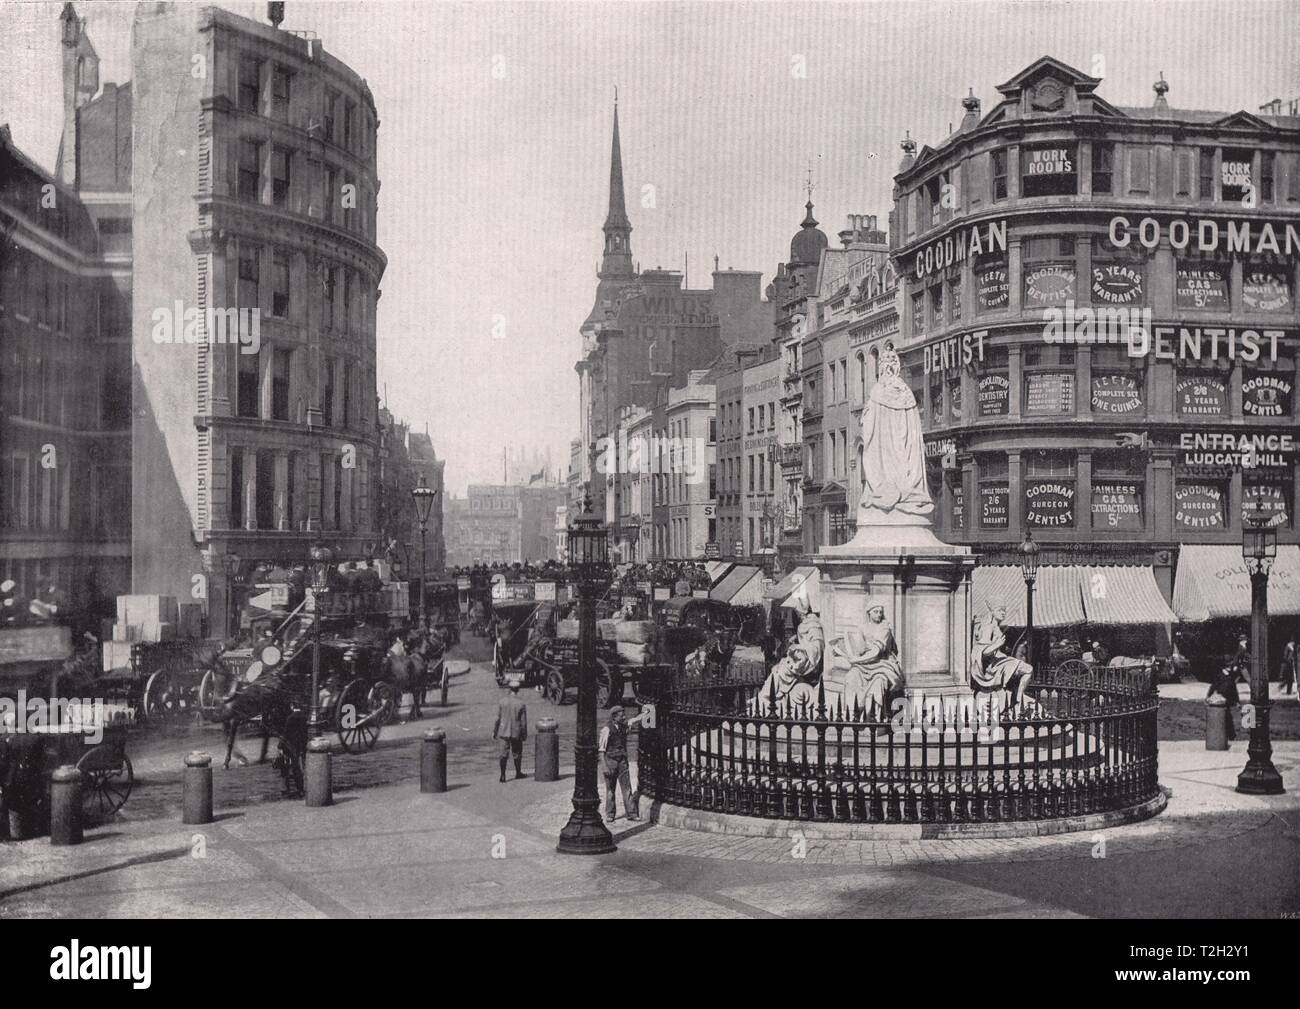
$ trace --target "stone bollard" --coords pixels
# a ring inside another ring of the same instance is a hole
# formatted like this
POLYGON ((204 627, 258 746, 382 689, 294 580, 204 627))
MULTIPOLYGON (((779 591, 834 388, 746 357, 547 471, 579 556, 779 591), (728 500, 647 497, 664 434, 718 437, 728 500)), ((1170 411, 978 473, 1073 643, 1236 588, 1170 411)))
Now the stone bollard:
POLYGON ((210 754, 200 751, 193 751, 186 756, 183 783, 183 824, 206 824, 213 822, 213 780, 210 754))
POLYGON ((420 792, 425 793, 436 793, 447 792, 446 758, 446 735, 443 729, 433 728, 424 732, 420 754, 420 792))
POLYGON ((320 807, 332 805, 332 777, 330 743, 326 737, 320 736, 308 741, 305 762, 305 799, 307 807, 320 807))
POLYGON ((1225 698, 1216 694, 1207 699, 1205 708, 1206 714, 1206 734, 1205 749, 1210 750, 1225 751, 1229 749, 1228 736, 1228 727, 1231 714, 1225 698))
POLYGON ((83 840, 82 809, 82 773, 71 765, 62 765, 52 773, 50 785, 50 837, 52 845, 79 845, 83 840))
POLYGON ((559 743, 556 719, 549 717, 543 717, 536 724, 534 780, 544 782, 559 780, 559 743))

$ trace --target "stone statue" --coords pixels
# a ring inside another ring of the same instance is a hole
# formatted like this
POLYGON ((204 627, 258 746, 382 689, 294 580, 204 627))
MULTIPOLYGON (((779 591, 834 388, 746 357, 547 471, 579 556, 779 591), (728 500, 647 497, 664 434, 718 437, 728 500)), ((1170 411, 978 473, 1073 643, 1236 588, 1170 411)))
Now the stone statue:
POLYGON ((815 700, 811 689, 821 678, 825 642, 823 626, 819 615, 813 612, 805 590, 801 590, 796 596, 795 607, 801 618, 795 641, 789 645, 786 656, 775 664, 757 696, 757 710, 761 715, 769 712, 774 691, 777 707, 783 707, 788 704, 796 707, 806 702, 811 703, 815 700))
POLYGON ((858 509, 857 528, 875 525, 929 525, 934 506, 927 487, 921 426, 915 396, 901 377, 901 360, 891 344, 887 344, 880 358, 879 378, 870 393, 862 415, 863 456, 862 467, 863 492, 858 509))
POLYGON ((848 631, 840 642, 832 646, 834 653, 848 662, 849 668, 843 682, 843 703, 846 714, 851 717, 859 713, 872 720, 882 720, 889 717, 891 700, 902 692, 904 679, 896 640, 882 605, 873 604, 868 607, 866 627, 848 631))
POLYGON ((1002 691, 1012 708, 1019 707, 1023 700, 1025 689, 1031 680, 1033 669, 1029 664, 1010 655, 1004 650, 1006 635, 1003 627, 1006 617, 1006 608, 989 601, 987 617, 977 623, 972 646, 970 672, 972 685, 976 693, 1002 691))

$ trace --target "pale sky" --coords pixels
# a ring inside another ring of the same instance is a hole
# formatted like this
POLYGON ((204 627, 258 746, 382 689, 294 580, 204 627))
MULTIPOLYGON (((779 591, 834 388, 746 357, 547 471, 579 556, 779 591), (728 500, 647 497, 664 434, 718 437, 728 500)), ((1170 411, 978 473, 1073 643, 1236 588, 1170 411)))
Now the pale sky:
MULTIPOLYGON (((972 86, 987 113, 998 97, 994 88, 1043 54, 1105 79, 1097 93, 1115 105, 1149 105, 1162 70, 1173 107, 1255 111, 1267 99, 1300 97, 1300 4, 1288 2, 806 3, 587 3, 288 2, 284 29, 314 29, 326 48, 369 81, 379 112, 379 241, 389 259, 378 316, 378 377, 392 410, 420 430, 427 421, 451 491, 500 479, 502 445, 548 448, 561 466, 578 426, 578 328, 592 307, 607 191, 612 95, 617 84, 633 253, 643 268, 680 267, 689 252, 692 287, 707 287, 715 253, 723 268, 758 269, 769 279, 802 218, 807 165, 812 161, 816 215, 833 242, 848 213, 887 214, 905 128, 922 144, 939 142, 962 116, 960 100, 972 86)), ((0 1, 0 122, 9 122, 18 147, 52 170, 60 134, 59 4, 0 1)), ((101 58, 101 82, 128 80, 132 3, 77 3, 101 58)), ((246 16, 264 20, 265 3, 221 4, 246 16)))

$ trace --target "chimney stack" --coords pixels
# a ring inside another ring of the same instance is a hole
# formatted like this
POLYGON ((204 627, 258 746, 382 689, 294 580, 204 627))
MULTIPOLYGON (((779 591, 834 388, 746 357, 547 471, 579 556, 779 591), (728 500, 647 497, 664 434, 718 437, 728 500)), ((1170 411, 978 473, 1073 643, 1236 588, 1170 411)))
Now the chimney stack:
POLYGON ((280 0, 271 0, 267 5, 267 17, 272 26, 278 29, 284 18, 285 4, 280 0))

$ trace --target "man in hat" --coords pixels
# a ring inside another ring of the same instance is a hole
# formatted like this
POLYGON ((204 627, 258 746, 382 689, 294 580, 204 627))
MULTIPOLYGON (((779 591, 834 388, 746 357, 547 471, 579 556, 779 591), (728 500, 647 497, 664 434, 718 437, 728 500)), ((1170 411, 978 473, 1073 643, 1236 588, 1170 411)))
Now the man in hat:
POLYGON ((615 819, 617 809, 615 793, 616 782, 621 791, 628 820, 639 821, 638 804, 631 791, 627 738, 630 727, 643 721, 646 715, 638 715, 631 720, 627 719, 621 704, 617 704, 610 709, 608 722, 602 729, 599 737, 598 750, 603 756, 604 772, 607 793, 606 818, 609 822, 615 819))
POLYGON ((507 681, 509 692, 500 702, 492 738, 499 740, 500 781, 505 783, 507 763, 512 754, 514 762, 516 780, 524 777, 521 768, 523 745, 527 735, 527 718, 526 705, 518 695, 523 680, 517 676, 510 676, 507 681))

